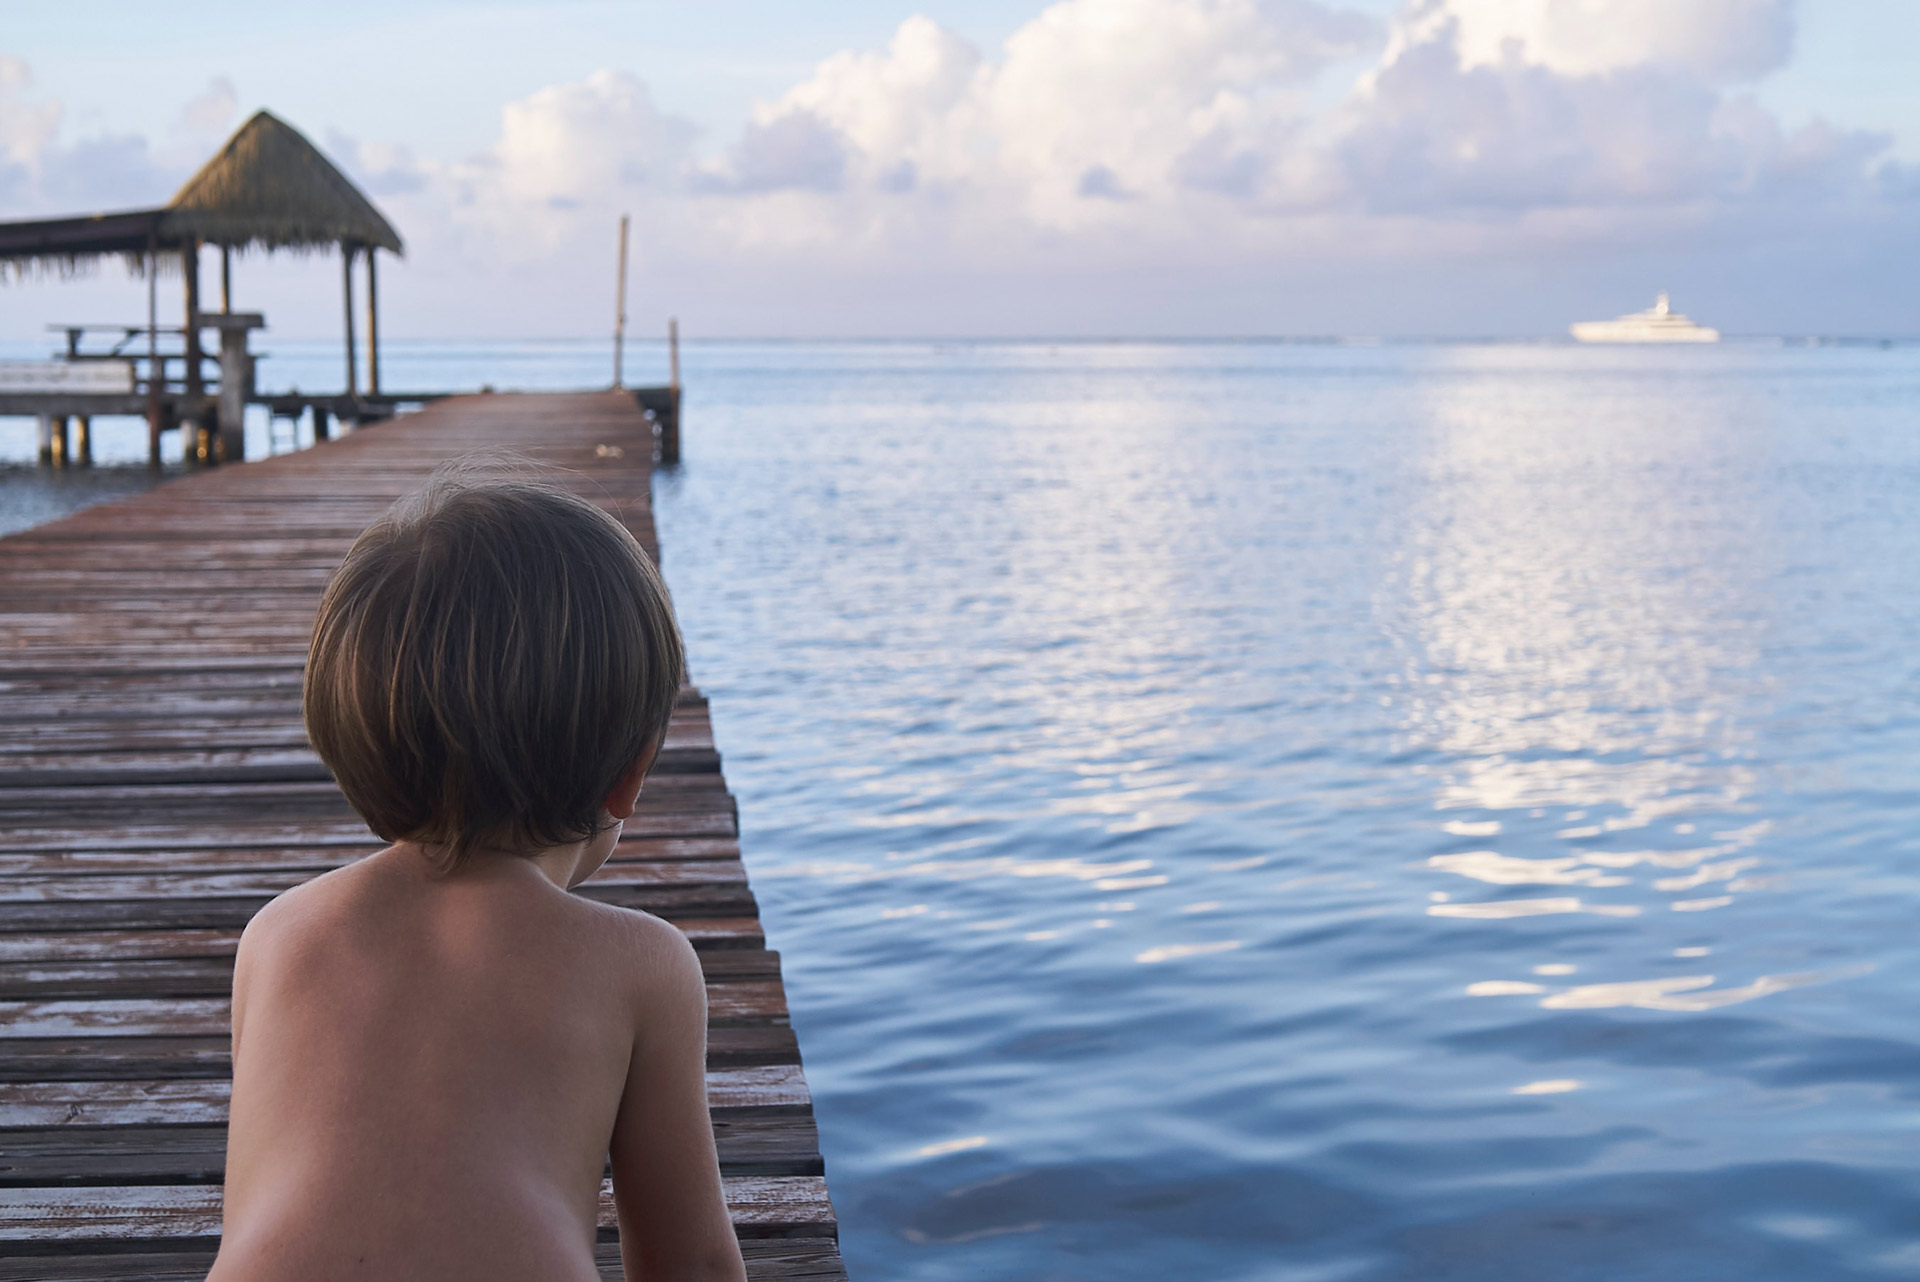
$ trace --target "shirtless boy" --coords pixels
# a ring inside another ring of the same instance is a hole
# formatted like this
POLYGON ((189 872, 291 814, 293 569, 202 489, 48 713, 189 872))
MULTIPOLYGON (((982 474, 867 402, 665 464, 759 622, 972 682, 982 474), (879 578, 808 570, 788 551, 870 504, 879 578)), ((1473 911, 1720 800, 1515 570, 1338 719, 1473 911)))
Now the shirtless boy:
POLYGON ((610 1158, 625 1267, 629 1279, 744 1279, 744 1270, 724 1200, 705 1097, 705 1002, 701 968, 687 940, 662 920, 567 894, 607 860, 658 750, 679 688, 683 653, 665 589, 646 554, 614 519, 563 491, 495 476, 444 474, 362 533, 327 589, 314 630, 303 701, 309 736, 345 795, 390 848, 284 893, 255 917, 241 940, 233 989, 233 1082, 222 1246, 208 1282, 598 1279, 593 1247, 604 1165, 610 1158))

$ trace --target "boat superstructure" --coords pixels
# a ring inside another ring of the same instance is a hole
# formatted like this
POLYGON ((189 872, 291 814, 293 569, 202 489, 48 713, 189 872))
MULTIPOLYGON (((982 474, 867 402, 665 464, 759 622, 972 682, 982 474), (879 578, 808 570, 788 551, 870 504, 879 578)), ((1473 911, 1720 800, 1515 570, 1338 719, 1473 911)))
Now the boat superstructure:
POLYGON ((1695 324, 1685 315, 1672 310, 1668 294, 1659 293, 1653 308, 1607 321, 1578 322, 1570 327, 1573 338, 1584 343, 1708 343, 1720 341, 1719 330, 1695 324))

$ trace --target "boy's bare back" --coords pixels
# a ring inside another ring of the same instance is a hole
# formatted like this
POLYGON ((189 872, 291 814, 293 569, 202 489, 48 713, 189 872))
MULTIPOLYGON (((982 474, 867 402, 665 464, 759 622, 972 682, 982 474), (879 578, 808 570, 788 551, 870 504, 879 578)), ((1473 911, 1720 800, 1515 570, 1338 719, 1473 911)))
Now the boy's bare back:
MULTIPOLYGON (((679 932, 653 918, 569 896, 525 859, 502 855, 441 879, 417 851, 401 846, 320 878, 280 898, 247 930, 235 979, 235 1104, 230 1125, 225 1243, 211 1281, 361 1277, 473 1279, 598 1278, 592 1246, 609 1143, 628 1163, 619 1200, 634 1211, 630 1235, 683 1239, 693 1223, 733 1244, 716 1181, 704 1092, 704 993, 697 961, 679 932)), ((676 1274, 738 1276, 723 1250, 714 1259, 660 1260, 676 1274)))
POLYGON ((256 916, 241 939, 233 988, 233 1070, 222 1243, 210 1281, 596 1279, 595 1242, 603 1172, 610 1163, 628 1277, 741 1282, 745 1273, 723 1195, 705 1095, 705 984, 692 946, 667 922, 569 895, 610 857, 664 738, 683 681, 683 650, 665 587, 648 555, 614 517, 564 490, 499 470, 444 473, 363 532, 330 582, 318 610, 302 696, 307 734, 347 799, 390 848, 286 892, 256 916))

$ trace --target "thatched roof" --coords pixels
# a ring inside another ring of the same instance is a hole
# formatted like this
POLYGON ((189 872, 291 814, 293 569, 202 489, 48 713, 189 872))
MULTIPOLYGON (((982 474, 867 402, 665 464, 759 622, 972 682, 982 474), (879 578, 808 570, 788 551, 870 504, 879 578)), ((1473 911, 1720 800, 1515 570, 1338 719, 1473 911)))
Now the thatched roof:
POLYGON ((0 223, 0 280, 10 275, 28 276, 39 270, 71 275, 84 270, 103 256, 119 254, 135 265, 143 261, 149 247, 174 249, 159 233, 164 210, 151 209, 82 216, 0 223))
POLYGON ((238 247, 317 249, 344 243, 403 253, 402 241, 393 227, 362 193, 299 132, 265 111, 257 112, 181 189, 167 205, 163 225, 167 238, 181 240, 196 236, 209 243, 238 247))
POLYGON ((354 185, 297 131, 263 110, 252 117, 164 208, 0 223, 0 279, 46 271, 66 275, 87 271, 105 257, 119 256, 137 273, 143 272, 148 250, 160 251, 162 269, 197 237, 211 244, 305 251, 343 244, 402 252, 402 241, 391 225, 354 185))

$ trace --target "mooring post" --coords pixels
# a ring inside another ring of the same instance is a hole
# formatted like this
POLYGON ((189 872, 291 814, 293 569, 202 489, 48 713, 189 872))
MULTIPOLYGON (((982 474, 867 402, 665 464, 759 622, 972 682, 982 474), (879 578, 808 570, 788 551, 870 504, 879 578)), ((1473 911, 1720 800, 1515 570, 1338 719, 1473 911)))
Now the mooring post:
POLYGON ((628 269, 629 216, 623 213, 619 225, 616 291, 616 321, 614 335, 613 385, 616 390, 623 388, 623 369, 624 331, 626 320, 626 296, 628 269))
POLYGON ((313 438, 316 443, 330 439, 329 410, 318 403, 314 403, 311 408, 313 423, 313 438))
POLYGON ((670 372, 669 393, 664 411, 660 416, 661 439, 660 446, 660 457, 663 465, 677 465, 680 460, 680 410, 681 396, 679 363, 677 318, 669 318, 669 352, 670 372))

